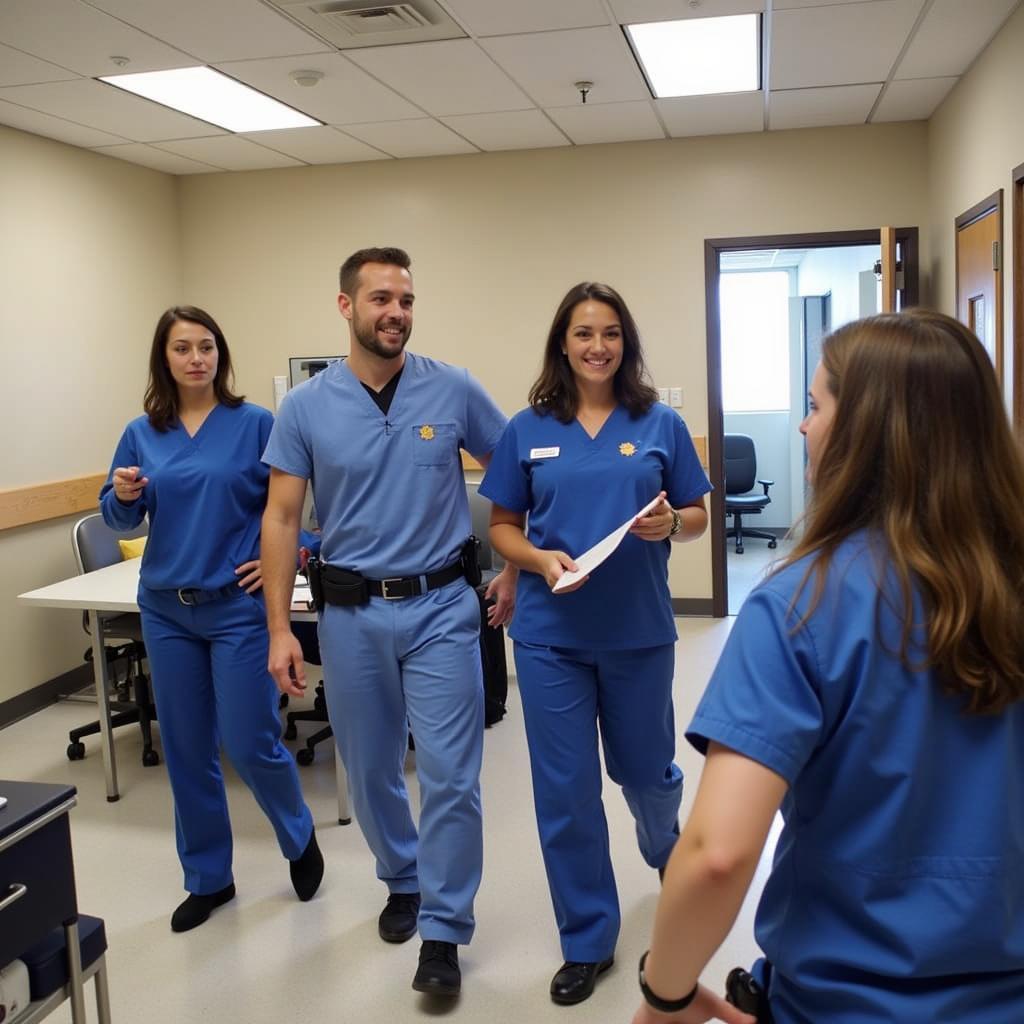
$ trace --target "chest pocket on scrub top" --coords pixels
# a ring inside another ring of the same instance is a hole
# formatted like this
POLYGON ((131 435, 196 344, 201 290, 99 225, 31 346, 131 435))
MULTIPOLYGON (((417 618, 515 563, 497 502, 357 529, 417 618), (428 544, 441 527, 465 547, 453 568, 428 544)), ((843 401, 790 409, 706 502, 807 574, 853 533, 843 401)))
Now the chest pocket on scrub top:
POLYGON ((414 465, 423 467, 442 466, 448 465, 456 457, 457 451, 456 425, 452 423, 425 422, 412 427, 413 455, 414 465))

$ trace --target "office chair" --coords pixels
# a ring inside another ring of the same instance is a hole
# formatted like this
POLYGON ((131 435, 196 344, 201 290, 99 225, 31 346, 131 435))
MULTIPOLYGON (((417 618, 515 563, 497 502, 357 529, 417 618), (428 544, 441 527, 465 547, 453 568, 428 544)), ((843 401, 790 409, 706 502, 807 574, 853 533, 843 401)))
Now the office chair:
MULTIPOLYGON (((480 649, 485 693, 485 728, 499 721, 506 714, 507 684, 508 680, 503 628, 493 629, 486 623, 487 605, 483 596, 487 587, 502 568, 500 557, 493 552, 489 540, 490 502, 477 493, 477 483, 466 483, 471 513, 471 529, 480 541, 479 557, 482 573, 481 584, 476 588, 481 609, 480 649)), ((297 722, 329 722, 324 685, 322 681, 316 685, 313 708, 305 711, 287 712, 284 738, 291 740, 297 737, 297 722)), ((291 629, 298 639, 306 662, 317 665, 321 663, 315 623, 295 622, 291 629)), ((328 724, 307 738, 303 747, 295 753, 298 765, 307 766, 313 762, 316 745, 332 737, 334 732, 328 724)), ((410 733, 410 749, 415 749, 410 733)))
POLYGON ((771 550, 777 547, 777 539, 772 533, 749 528, 744 529, 742 515, 760 514, 771 502, 768 488, 774 484, 773 480, 757 479, 755 446, 752 438, 743 434, 725 434, 724 439, 724 450, 726 490, 726 516, 733 515, 733 526, 726 529, 726 538, 736 537, 736 554, 744 554, 744 535, 769 540, 768 546, 771 550), (755 481, 763 486, 764 493, 760 495, 747 493, 753 488, 755 481))
MULTIPOLYGON (((142 764, 147 767, 160 764, 160 756, 153 747, 151 723, 157 718, 149 683, 143 664, 146 654, 142 636, 140 616, 136 613, 104 612, 98 615, 108 667, 113 685, 111 707, 115 712, 111 717, 112 728, 137 722, 143 738, 142 764)), ((146 523, 129 532, 118 533, 108 527, 98 512, 76 521, 72 533, 72 544, 79 573, 86 573, 122 561, 118 539, 136 538, 147 534, 146 523)), ((81 737, 100 733, 99 721, 70 730, 67 757, 73 761, 85 758, 85 747, 81 737)), ((90 631, 88 613, 83 612, 83 629, 90 631)), ((86 661, 92 662, 91 646, 84 655, 86 661)))

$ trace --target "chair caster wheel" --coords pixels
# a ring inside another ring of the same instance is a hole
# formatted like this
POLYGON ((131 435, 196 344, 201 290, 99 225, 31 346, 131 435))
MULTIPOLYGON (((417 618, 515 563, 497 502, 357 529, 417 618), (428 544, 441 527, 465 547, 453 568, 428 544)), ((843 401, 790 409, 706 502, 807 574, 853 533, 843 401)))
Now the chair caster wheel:
POLYGON ((736 554, 742 554, 744 553, 744 549, 742 546, 738 546, 735 550, 736 554))
POLYGON ((297 726, 293 723, 288 723, 283 734, 284 738, 288 740, 294 740, 297 736, 297 726))
POLYGON ((85 745, 81 742, 73 742, 68 745, 66 753, 69 760, 74 761, 85 759, 85 745))
POLYGON ((279 701, 279 709, 285 709, 289 704, 289 695, 286 693, 280 694, 279 701))
POLYGON ((310 750, 307 747, 297 751, 296 758, 297 763, 302 766, 308 766, 312 764, 315 756, 314 751, 310 750))
POLYGON ((152 767, 160 764, 160 757, 156 750, 150 749, 144 751, 142 757, 142 764, 146 767, 152 767))
POLYGON ((773 549, 777 548, 777 541, 773 539, 767 545, 769 549, 773 549))

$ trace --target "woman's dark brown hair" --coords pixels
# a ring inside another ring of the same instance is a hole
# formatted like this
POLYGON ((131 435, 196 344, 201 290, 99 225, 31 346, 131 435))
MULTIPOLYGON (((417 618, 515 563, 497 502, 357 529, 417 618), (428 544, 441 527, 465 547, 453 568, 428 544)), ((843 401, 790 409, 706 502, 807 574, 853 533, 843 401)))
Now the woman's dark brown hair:
POLYGON ((977 338, 959 322, 934 311, 914 310, 868 318, 839 329, 822 344, 822 364, 837 407, 812 475, 814 491, 804 534, 785 563, 812 556, 805 583, 813 572, 817 578, 811 610, 818 602, 832 558, 842 541, 860 529, 884 538, 887 569, 896 572, 902 629, 901 656, 908 665, 915 588, 922 596, 926 615, 927 662, 948 691, 964 695, 969 713, 997 713, 1024 696, 1024 461, 1010 428, 991 360, 977 338))
POLYGON ((573 312, 577 305, 588 300, 606 304, 616 312, 622 329, 623 343, 622 362, 613 379, 614 393, 617 400, 633 417, 646 413, 658 399, 657 392, 648 380, 637 326, 624 300, 616 290, 607 285, 594 282, 582 282, 569 290, 556 311, 545 345, 541 373, 529 392, 529 403, 534 410, 543 415, 551 414, 562 423, 570 423, 578 411, 579 395, 573 372, 562 351, 573 312))
POLYGON ((230 353, 223 333, 213 317, 198 307, 182 305, 169 308, 161 315, 155 330, 149 359, 149 378, 144 399, 144 409, 152 426, 159 431, 164 432, 177 425, 179 410, 178 389, 168 367, 166 349, 171 326, 180 321, 195 323, 207 329, 214 337, 218 352, 218 363, 213 385, 214 393, 219 403, 233 408, 244 402, 244 396, 235 395, 230 388, 234 382, 230 353))

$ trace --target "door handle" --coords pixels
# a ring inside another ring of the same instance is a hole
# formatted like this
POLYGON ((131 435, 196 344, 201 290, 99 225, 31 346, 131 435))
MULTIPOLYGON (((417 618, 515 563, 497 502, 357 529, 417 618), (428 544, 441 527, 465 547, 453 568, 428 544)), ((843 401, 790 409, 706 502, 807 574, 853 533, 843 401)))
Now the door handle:
POLYGON ((27 886, 21 883, 12 883, 9 887, 8 895, 0 902, 0 912, 12 905, 26 894, 28 890, 27 886))

